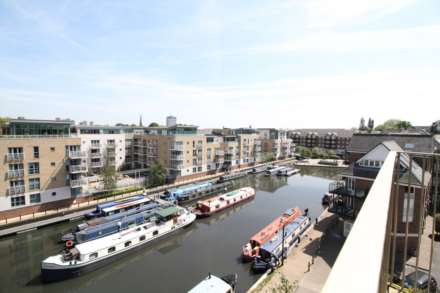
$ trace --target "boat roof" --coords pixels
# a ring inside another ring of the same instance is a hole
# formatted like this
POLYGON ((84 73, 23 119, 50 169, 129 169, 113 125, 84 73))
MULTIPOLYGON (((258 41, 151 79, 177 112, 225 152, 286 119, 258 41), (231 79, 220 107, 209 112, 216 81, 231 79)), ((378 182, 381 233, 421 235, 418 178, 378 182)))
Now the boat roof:
POLYGON ((238 194, 243 191, 246 191, 250 189, 250 187, 245 187, 225 193, 218 196, 213 197, 205 200, 199 201, 198 202, 199 204, 208 205, 212 202, 220 199, 221 198, 234 196, 238 194))
POLYGON ((231 288, 231 286, 223 280, 220 278, 213 275, 210 275, 207 277, 198 284, 195 287, 188 291, 188 293, 223 293, 230 292, 231 288))
POLYGON ((261 230, 250 239, 253 241, 255 241, 261 244, 266 242, 268 240, 282 227, 281 223, 281 219, 284 218, 293 216, 296 214, 301 215, 301 211, 297 208, 292 208, 294 209, 289 209, 284 212, 282 216, 278 217, 272 222, 261 230))
MULTIPOLYGON (((125 234, 123 230, 122 233, 118 233, 113 234, 100 238, 90 241, 79 244, 75 246, 81 254, 88 254, 96 252, 99 250, 105 249, 114 245, 111 240, 118 239, 120 244, 131 239, 131 234, 136 230, 133 230, 126 233, 125 234), (119 234, 123 235, 119 237, 119 234)), ((137 226, 141 227, 146 224, 145 223, 142 225, 137 226)), ((175 209, 178 210, 178 208, 175 209)))
POLYGON ((147 197, 141 197, 141 198, 136 200, 132 200, 125 202, 118 203, 109 207, 103 208, 102 207, 102 211, 106 213, 109 212, 116 210, 118 210, 126 207, 131 206, 142 203, 151 201, 151 199, 147 197))
POLYGON ((156 214, 159 216, 164 218, 174 214, 178 211, 178 208, 174 206, 171 206, 167 207, 157 211, 156 214))
POLYGON ((137 195, 129 198, 121 199, 110 202, 99 204, 98 203, 97 208, 101 208, 102 209, 114 206, 114 205, 124 203, 131 202, 135 200, 138 200, 145 197, 142 195, 137 195))
POLYGON ((185 192, 187 192, 199 189, 200 188, 211 186, 213 184, 210 182, 202 182, 204 183, 188 185, 178 188, 171 190, 170 193, 175 195, 179 195, 185 192))
MULTIPOLYGON (((271 252, 275 250, 281 243, 282 239, 282 229, 276 234, 276 238, 273 240, 268 241, 262 245, 262 249, 267 250, 265 251, 271 252)), ((293 233, 301 223, 307 219, 305 216, 300 216, 292 222, 288 224, 284 227, 284 233, 285 237, 287 237, 293 233)))

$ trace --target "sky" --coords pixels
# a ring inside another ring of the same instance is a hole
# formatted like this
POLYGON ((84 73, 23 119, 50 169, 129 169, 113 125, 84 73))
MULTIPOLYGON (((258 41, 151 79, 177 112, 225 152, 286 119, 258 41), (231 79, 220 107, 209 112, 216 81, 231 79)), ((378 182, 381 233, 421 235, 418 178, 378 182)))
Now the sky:
POLYGON ((429 125, 440 117, 440 0, 249 0, 201 1, 181 0, 170 1, 53 0, 0 0, 0 116, 51 119, 57 117, 91 121, 101 124, 137 123, 141 114, 145 124, 154 121, 164 124, 166 115, 176 115, 179 123, 196 124, 203 128, 219 127, 348 128, 359 125, 360 117, 372 117, 378 124, 389 118, 409 120, 415 125, 429 125))

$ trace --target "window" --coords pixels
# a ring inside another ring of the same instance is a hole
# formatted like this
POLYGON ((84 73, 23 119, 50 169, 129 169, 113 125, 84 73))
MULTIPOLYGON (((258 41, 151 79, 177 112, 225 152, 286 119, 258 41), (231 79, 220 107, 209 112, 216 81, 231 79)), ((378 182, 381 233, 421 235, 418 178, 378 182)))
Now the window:
POLYGON ((50 151, 54 152, 55 151, 55 147, 50 147, 50 151))
POLYGON ((402 221, 402 222, 406 223, 407 217, 407 207, 408 209, 408 223, 409 223, 413 222, 414 212, 414 197, 415 197, 414 193, 409 193, 411 194, 405 193, 403 206, 402 221), (409 208, 408 205, 408 200, 409 202, 409 208))
POLYGON ((33 149, 33 154, 34 158, 39 158, 39 148, 38 146, 34 146, 33 149))
POLYGON ((115 252, 116 248, 115 250, 115 247, 112 247, 108 248, 108 253, 112 253, 115 252))
POLYGON ((127 247, 131 245, 131 241, 126 241, 128 242, 125 242, 124 246, 127 247))
POLYGON ((196 173, 197 172, 197 168, 195 166, 193 169, 193 173, 196 173))
POLYGON ((51 166, 53 167, 57 165, 56 164, 55 162, 51 162, 51 166))
POLYGON ((158 234, 158 230, 156 230, 153 232, 153 236, 159 235, 158 234))
POLYGON ((39 171, 39 163, 37 162, 33 162, 29 163, 29 174, 37 174, 41 173, 39 171))
POLYGON ((41 202, 41 197, 40 193, 34 193, 36 194, 31 194, 30 197, 30 203, 37 203, 41 202))
POLYGON ((29 189, 31 190, 40 189, 40 178, 30 178, 29 181, 29 189))
POLYGON ((89 258, 90 260, 95 259, 98 257, 98 253, 96 252, 91 254, 90 253, 89 258))
POLYGON ((139 237, 139 241, 143 241, 147 238, 145 237, 147 236, 143 235, 139 237))
POLYGON ((56 192, 52 192, 52 196, 56 196, 56 192))
POLYGON ((25 205, 25 196, 19 196, 17 197, 12 197, 11 200, 11 205, 12 207, 25 205))

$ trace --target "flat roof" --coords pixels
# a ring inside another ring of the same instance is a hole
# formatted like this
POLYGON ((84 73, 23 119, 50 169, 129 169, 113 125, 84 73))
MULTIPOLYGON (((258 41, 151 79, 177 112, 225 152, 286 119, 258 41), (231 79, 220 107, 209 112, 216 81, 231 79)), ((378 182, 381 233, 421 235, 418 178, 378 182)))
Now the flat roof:
POLYGON ((10 123, 25 123, 27 124, 32 123, 39 124, 43 123, 58 124, 74 124, 74 121, 69 119, 50 120, 38 119, 30 119, 15 118, 7 120, 10 123))

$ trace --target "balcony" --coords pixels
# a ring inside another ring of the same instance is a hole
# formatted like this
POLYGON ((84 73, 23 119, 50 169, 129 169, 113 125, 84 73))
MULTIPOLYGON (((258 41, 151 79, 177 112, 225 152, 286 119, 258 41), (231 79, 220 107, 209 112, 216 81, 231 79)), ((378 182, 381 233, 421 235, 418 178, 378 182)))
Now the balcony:
POLYGON ((69 159, 79 159, 84 158, 86 157, 86 153, 82 151, 69 151, 68 154, 69 159))
POLYGON ((87 185, 87 180, 86 180, 82 178, 80 179, 70 180, 70 187, 72 188, 76 188, 81 187, 85 185, 87 185))
POLYGON ((170 144, 170 151, 175 151, 182 152, 183 150, 183 144, 170 144))
POLYGON ((10 195, 14 195, 23 194, 25 191, 25 186, 23 185, 15 185, 17 186, 13 186, 8 189, 8 194, 10 195))
POLYGON ((6 156, 7 163, 8 162, 19 162, 23 161, 24 157, 24 154, 22 153, 8 153, 6 156))
POLYGON ((100 152, 91 152, 90 154, 90 158, 100 158, 102 157, 102 153, 100 152))
POLYGON ((91 162, 90 165, 92 168, 99 168, 103 166, 103 163, 101 162, 91 162))
POLYGON ((215 152, 215 156, 224 156, 224 151, 222 150, 216 150, 215 152))
POLYGON ((82 164, 80 165, 70 165, 69 168, 69 173, 73 174, 76 173, 83 173, 87 172, 87 166, 82 164))
POLYGON ((99 143, 92 143, 90 147, 92 149, 100 149, 101 148, 101 144, 99 143))
POLYGON ((171 161, 183 161, 183 155, 172 155, 170 158, 171 161))
POLYGON ((183 164, 172 164, 169 169, 172 170, 182 170, 183 168, 183 164))
POLYGON ((9 179, 13 179, 22 178, 24 175, 24 171, 23 169, 20 169, 16 170, 9 170, 7 174, 7 178, 9 179))

